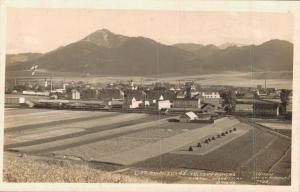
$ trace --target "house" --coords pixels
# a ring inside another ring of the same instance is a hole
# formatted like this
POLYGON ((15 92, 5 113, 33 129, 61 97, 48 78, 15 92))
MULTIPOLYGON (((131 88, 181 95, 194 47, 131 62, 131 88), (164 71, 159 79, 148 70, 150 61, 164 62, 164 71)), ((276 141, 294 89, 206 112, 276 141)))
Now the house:
POLYGON ((185 123, 191 122, 191 121, 199 119, 198 118, 198 116, 193 112, 187 112, 183 114, 179 117, 179 121, 185 123))
POLYGON ((166 90, 149 90, 145 93, 147 94, 146 99, 147 100, 151 103, 156 103, 159 99, 160 101, 165 100, 169 100, 171 103, 176 97, 176 93, 174 91, 166 90))
POLYGON ((221 106, 217 106, 209 103, 202 103, 201 106, 201 111, 207 113, 211 114, 216 112, 220 107, 221 106))
POLYGON ((141 100, 136 100, 134 96, 130 101, 131 102, 127 103, 128 107, 131 109, 139 108, 142 103, 143 105, 143 101, 141 100))
POLYGON ((201 105, 200 98, 176 98, 173 102, 173 108, 201 108, 201 105))
POLYGON ((157 106, 158 110, 164 109, 168 109, 171 108, 171 104, 172 105, 170 101, 168 100, 158 100, 157 102, 157 106))
POLYGON ((146 92, 146 99, 150 104, 155 103, 157 103, 158 100, 164 100, 164 97, 161 91, 158 91, 150 90, 146 92))
POLYGON ((220 93, 216 91, 202 91, 200 95, 205 99, 220 99, 221 97, 220 98, 220 93))
POLYGON ((80 92, 78 90, 74 89, 70 92, 72 93, 72 97, 70 97, 74 100, 80 100, 80 92))
POLYGON ((162 93, 162 94, 165 100, 170 100, 168 101, 173 102, 174 99, 176 99, 176 92, 175 91, 167 90, 162 93))
POLYGON ((186 96, 186 95, 185 91, 181 90, 176 93, 176 98, 180 98, 178 99, 182 98, 185 98, 186 96))

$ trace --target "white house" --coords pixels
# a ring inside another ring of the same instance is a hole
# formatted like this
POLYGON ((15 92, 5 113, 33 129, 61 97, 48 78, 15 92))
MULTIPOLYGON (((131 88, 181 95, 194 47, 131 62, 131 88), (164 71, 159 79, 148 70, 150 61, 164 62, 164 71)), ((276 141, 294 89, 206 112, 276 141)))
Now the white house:
POLYGON ((168 109, 171 108, 171 102, 168 100, 158 100, 157 102, 158 110, 164 109, 168 109))
POLYGON ((129 108, 134 109, 134 108, 138 108, 140 105, 141 104, 144 102, 140 100, 136 100, 134 96, 131 100, 131 102, 129 106, 129 108))

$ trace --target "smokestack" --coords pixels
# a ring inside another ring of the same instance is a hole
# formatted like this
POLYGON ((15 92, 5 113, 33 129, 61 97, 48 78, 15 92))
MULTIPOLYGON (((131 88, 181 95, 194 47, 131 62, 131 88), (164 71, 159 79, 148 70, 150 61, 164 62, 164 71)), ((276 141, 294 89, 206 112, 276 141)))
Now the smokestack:
POLYGON ((265 90, 267 87, 266 83, 267 85, 266 81, 267 81, 265 78, 265 90))

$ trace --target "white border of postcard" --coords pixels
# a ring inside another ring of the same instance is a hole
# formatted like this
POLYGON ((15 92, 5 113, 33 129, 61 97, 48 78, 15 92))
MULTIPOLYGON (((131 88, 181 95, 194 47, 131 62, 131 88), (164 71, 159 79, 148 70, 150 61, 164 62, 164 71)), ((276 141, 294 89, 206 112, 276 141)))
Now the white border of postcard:
MULTIPOLYGON (((300 75, 300 2, 294 1, 218 1, 182 0, 91 0, 0 0, 0 13, 1 17, 0 24, 0 41, 1 45, 0 50, 0 75, 1 79, 0 86, 0 108, 1 112, 0 119, 1 123, 0 142, 1 140, 0 148, 1 158, 0 169, 3 170, 3 142, 4 102, 5 50, 5 34, 6 8, 11 7, 36 8, 82 8, 105 9, 149 10, 174 10, 197 11, 251 11, 274 12, 291 12, 294 16, 294 50, 293 95, 293 118, 292 151, 292 186, 286 186, 235 185, 178 184, 84 184, 78 183, 74 184, 30 183, 0 183, 0 191, 142 191, 200 191, 222 191, 226 192, 241 191, 245 192, 250 191, 295 191, 299 192, 299 163, 300 127, 300 87, 299 83, 300 75)), ((2 182, 2 172, 0 178, 2 182)))

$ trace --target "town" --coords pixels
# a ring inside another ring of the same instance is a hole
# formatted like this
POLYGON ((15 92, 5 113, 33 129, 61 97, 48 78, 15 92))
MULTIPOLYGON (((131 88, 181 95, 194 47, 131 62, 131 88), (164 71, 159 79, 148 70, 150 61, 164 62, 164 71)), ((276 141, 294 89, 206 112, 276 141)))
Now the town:
POLYGON ((16 105, 40 108, 69 109, 95 110, 148 113, 169 115, 176 115, 191 112, 197 113, 198 117, 211 118, 217 115, 226 114, 230 114, 240 116, 246 116, 265 117, 283 119, 291 119, 292 113, 292 90, 267 87, 266 79, 264 82, 264 86, 260 85, 256 87, 240 87, 211 85, 213 86, 197 84, 192 81, 178 81, 178 84, 172 84, 164 82, 157 82, 149 84, 144 84, 130 80, 127 82, 118 82, 107 84, 96 84, 80 81, 65 82, 62 80, 53 80, 49 78, 29 78, 16 78, 6 86, 6 92, 7 96, 5 101, 6 105, 16 105), (29 98, 27 96, 37 96, 29 98))
MULTIPOLYGON (((67 81, 63 78, 43 77, 19 77, 6 81, 5 108, 6 117, 4 150, 11 155, 33 155, 33 157, 46 157, 57 161, 66 160, 86 162, 101 169, 115 171, 119 174, 132 176, 133 172, 141 171, 145 173, 165 169, 169 171, 190 170, 190 174, 203 175, 198 182, 205 182, 210 172, 234 174, 226 183, 245 183, 278 184, 286 185, 290 183, 290 179, 292 96, 292 91, 287 89, 279 89, 268 87, 266 79, 256 87, 241 87, 218 85, 203 85, 197 82, 180 80, 176 83, 160 82, 117 81, 110 83, 90 83, 82 81, 67 81), (257 172, 269 175, 261 178, 257 176, 257 172)), ((178 174, 176 178, 185 181, 193 178, 178 174)), ((222 183, 219 177, 209 178, 215 183, 222 183)), ((170 182, 167 175, 164 182, 170 182)), ((150 174, 145 174, 144 178, 149 178, 150 174)))

